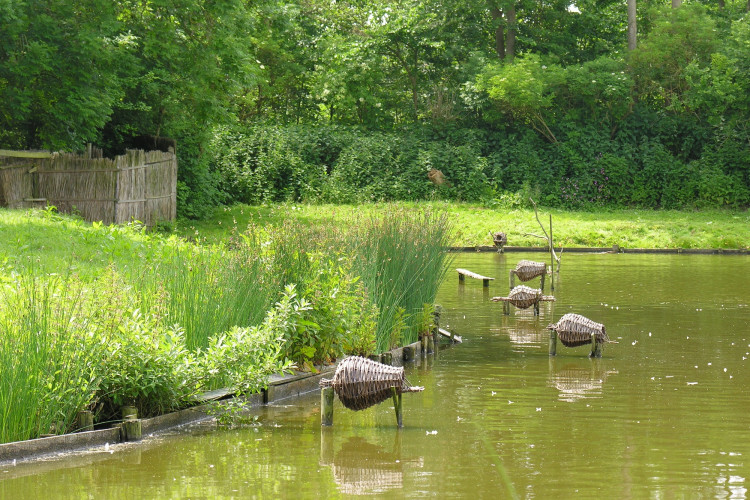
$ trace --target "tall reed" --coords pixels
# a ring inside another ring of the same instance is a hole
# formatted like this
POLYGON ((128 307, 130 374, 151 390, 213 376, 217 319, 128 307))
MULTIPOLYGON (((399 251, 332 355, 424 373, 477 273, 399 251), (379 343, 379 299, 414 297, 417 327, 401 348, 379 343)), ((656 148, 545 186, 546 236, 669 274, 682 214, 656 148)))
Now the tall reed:
POLYGON ((39 278, 24 273, 0 285, 0 400, 0 443, 34 438, 46 433, 63 433, 73 428, 77 413, 91 404, 96 388, 95 364, 99 359, 100 346, 97 342, 97 328, 91 324, 92 315, 84 311, 84 296, 88 293, 83 284, 73 277, 46 276, 39 278))
POLYGON ((164 247, 158 257, 153 259, 146 273, 131 278, 137 291, 139 303, 143 310, 154 312, 162 317, 166 324, 178 324, 184 328, 187 347, 191 350, 208 347, 210 338, 235 326, 245 327, 259 324, 278 296, 282 288, 279 278, 272 272, 273 266, 271 257, 263 249, 259 237, 251 232, 246 234, 243 243, 231 250, 224 247, 201 248, 188 245, 164 247))
POLYGON ((372 300, 380 310, 376 336, 377 351, 381 352, 393 347, 394 343, 408 344, 417 340, 424 304, 432 305, 447 268, 447 261, 450 257, 447 253, 452 227, 446 215, 425 211, 394 210, 379 218, 355 219, 351 221, 347 242, 350 250, 355 256, 355 270, 362 278, 372 300))

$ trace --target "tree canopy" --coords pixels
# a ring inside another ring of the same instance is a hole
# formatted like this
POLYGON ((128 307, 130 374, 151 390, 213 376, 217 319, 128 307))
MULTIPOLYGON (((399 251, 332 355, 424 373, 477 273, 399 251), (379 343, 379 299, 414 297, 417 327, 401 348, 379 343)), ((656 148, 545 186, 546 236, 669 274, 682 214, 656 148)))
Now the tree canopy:
MULTIPOLYGON (((200 216, 198 207, 215 202, 220 181, 208 155, 217 129, 264 124, 288 126, 344 126, 372 132, 407 133, 416 126, 435 130, 475 130, 505 136, 532 134, 548 144, 562 144, 585 135, 593 141, 613 141, 631 151, 656 143, 679 161, 711 160, 712 168, 747 183, 747 169, 737 167, 748 155, 750 5, 740 2, 641 0, 637 3, 638 38, 635 50, 628 50, 628 15, 625 2, 612 0, 489 0, 480 3, 461 0, 308 0, 292 2, 281 0, 0 0, 0 148, 78 149, 92 141, 114 152, 125 148, 132 138, 144 134, 177 138, 181 160, 181 205, 186 215, 200 216), (728 161, 721 151, 733 150, 728 161)), ((476 146, 486 154, 487 142, 476 146)))

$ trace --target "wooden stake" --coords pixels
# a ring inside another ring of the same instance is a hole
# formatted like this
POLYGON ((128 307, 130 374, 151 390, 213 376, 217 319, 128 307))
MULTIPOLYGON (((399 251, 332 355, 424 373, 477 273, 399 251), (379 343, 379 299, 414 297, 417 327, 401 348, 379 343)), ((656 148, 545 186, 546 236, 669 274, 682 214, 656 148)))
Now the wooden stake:
POLYGON ((78 429, 83 431, 87 431, 94 430, 94 420, 93 413, 88 410, 84 410, 79 412, 77 416, 78 420, 78 429))
POLYGON ((514 288, 515 284, 515 272, 514 270, 510 270, 509 275, 509 287, 511 291, 514 288))
POLYGON ((549 245, 550 249, 551 269, 550 287, 551 291, 554 291, 554 272, 555 268, 554 249, 552 226, 552 216, 550 213, 549 217, 550 221, 550 226, 549 245))
POLYGON ((392 388, 394 408, 396 415, 397 424, 399 428, 403 427, 402 408, 402 394, 397 391, 396 388, 392 388))
POLYGON ((602 351, 601 346, 602 344, 597 342, 595 334, 592 334, 592 347, 590 357, 593 358, 601 358, 602 356, 602 351))
POLYGON ((415 349, 413 346, 409 345, 410 346, 404 346, 403 349, 403 361, 406 362, 413 361, 415 358, 415 349))
POLYGON ((550 330, 549 339, 549 356, 555 356, 556 354, 557 336, 558 338, 557 332, 553 330, 550 330))
POLYGON ((388 365, 392 365, 392 353, 390 352, 385 352, 381 354, 381 363, 388 365))
POLYGON ((141 420, 134 418, 130 419, 127 419, 122 422, 121 433, 123 441, 139 441, 142 437, 142 427, 141 420))
POLYGON ((121 407, 121 411, 122 419, 125 420, 133 419, 137 419, 137 411, 136 407, 128 405, 126 406, 121 407))
POLYGON ((330 386, 325 388, 321 389, 321 426, 333 426, 334 393, 334 389, 330 386))

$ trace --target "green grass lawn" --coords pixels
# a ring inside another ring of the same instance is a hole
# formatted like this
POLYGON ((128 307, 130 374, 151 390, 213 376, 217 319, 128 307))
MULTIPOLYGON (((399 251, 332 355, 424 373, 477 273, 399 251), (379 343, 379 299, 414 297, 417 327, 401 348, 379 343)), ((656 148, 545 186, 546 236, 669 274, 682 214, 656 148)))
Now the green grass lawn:
MULTIPOLYGON (((663 211, 627 209, 603 210, 594 212, 551 210, 542 207, 539 211, 540 218, 547 228, 552 214, 554 243, 566 247, 610 247, 616 244, 623 248, 703 248, 750 249, 750 213, 746 211, 663 211)), ((177 233, 191 239, 214 242, 226 239, 232 231, 242 231, 249 224, 314 224, 325 220, 352 225, 357 217, 377 216, 394 204, 331 205, 281 204, 265 206, 239 205, 217 209, 211 218, 203 221, 182 221, 177 224, 177 233)), ((488 208, 474 204, 434 202, 430 203, 400 203, 394 205, 408 209, 428 209, 447 212, 456 227, 452 239, 454 246, 492 245, 489 232, 502 231, 507 234, 509 246, 543 246, 543 240, 534 236, 543 234, 532 209, 510 209, 488 208)))

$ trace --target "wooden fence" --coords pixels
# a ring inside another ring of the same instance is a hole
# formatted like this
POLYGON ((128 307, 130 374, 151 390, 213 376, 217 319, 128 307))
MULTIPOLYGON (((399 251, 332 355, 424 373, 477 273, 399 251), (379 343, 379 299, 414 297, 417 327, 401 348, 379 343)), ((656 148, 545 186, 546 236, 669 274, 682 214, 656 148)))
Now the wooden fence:
POLYGON ((0 150, 0 206, 15 208, 55 206, 60 212, 80 214, 86 220, 119 224, 137 220, 150 226, 160 221, 172 221, 176 216, 177 159, 173 152, 129 150, 124 154, 113 159, 103 158, 100 150, 90 147, 85 154, 45 153, 0 150))

